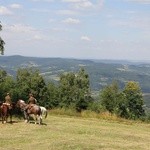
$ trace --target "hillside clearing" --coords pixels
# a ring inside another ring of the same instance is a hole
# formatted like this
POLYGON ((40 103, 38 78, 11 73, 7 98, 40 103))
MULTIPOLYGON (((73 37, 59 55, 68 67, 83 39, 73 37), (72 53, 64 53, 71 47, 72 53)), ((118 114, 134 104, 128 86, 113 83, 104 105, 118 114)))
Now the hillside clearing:
POLYGON ((31 149, 41 150, 97 150, 101 149, 106 150, 149 150, 150 146, 150 124, 139 123, 133 122, 125 122, 109 121, 100 119, 82 118, 78 117, 58 116, 49 114, 48 118, 43 120, 44 124, 42 125, 36 125, 31 123, 29 124, 24 123, 23 120, 18 120, 15 118, 13 118, 14 122, 13 124, 8 123, 6 124, 0 124, 0 150, 33 150, 31 149))

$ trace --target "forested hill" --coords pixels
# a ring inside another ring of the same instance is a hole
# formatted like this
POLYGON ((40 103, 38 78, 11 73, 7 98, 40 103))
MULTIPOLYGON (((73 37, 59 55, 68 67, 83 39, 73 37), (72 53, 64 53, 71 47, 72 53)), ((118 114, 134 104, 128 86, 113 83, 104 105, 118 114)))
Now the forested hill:
POLYGON ((91 88, 94 91, 98 91, 103 87, 108 84, 112 83, 112 81, 117 80, 120 85, 120 87, 123 87, 125 82, 130 81, 130 80, 139 82, 143 92, 146 93, 150 93, 150 63, 134 62, 127 61, 107 60, 92 60, 78 59, 56 58, 42 58, 34 57, 12 56, 0 56, 0 69, 6 70, 8 74, 15 76, 16 72, 18 68, 33 67, 38 69, 43 77, 47 80, 56 81, 58 81, 59 77, 59 73, 60 74, 64 72, 69 72, 71 71, 76 72, 80 69, 78 68, 84 67, 84 68, 89 75, 91 88))

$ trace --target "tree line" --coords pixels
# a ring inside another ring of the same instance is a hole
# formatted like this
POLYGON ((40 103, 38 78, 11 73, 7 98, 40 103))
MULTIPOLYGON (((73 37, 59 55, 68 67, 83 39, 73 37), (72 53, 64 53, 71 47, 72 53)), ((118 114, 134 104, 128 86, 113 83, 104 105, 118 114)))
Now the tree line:
POLYGON ((6 93, 9 92, 11 95, 13 102, 15 102, 19 99, 23 99, 27 102, 29 93, 33 93, 34 97, 38 100, 39 105, 47 107, 48 109, 59 108, 66 108, 73 109, 79 112, 83 110, 90 110, 99 113, 103 111, 107 111, 112 114, 116 114, 117 116, 129 119, 137 119, 145 116, 145 112, 143 106, 144 102, 141 89, 138 83, 133 81, 127 82, 124 88, 120 89, 117 82, 114 81, 112 84, 108 85, 102 89, 99 93, 99 97, 95 99, 92 94, 90 87, 89 75, 84 68, 80 68, 78 72, 68 72, 60 74, 58 83, 46 82, 40 74, 38 70, 31 68, 24 68, 19 70, 18 68, 17 73, 15 78, 11 76, 4 70, 0 70, 0 100, 2 101, 4 98, 6 93))

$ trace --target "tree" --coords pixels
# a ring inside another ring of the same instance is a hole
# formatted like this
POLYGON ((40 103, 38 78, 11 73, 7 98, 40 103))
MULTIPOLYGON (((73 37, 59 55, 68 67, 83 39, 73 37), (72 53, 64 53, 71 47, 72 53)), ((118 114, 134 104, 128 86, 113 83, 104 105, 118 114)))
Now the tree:
POLYGON ((90 101, 92 100, 90 92, 89 77, 88 75, 82 67, 76 74, 71 72, 70 73, 62 74, 60 77, 59 91, 60 95, 59 94, 60 102, 60 106, 63 107, 72 107, 76 109, 78 111, 80 111, 87 108, 90 101))
POLYGON ((138 83, 133 81, 131 81, 126 84, 124 89, 123 92, 125 95, 127 103, 127 106, 126 106, 128 110, 128 118, 135 119, 139 118, 145 114, 144 111, 143 106, 144 102, 142 94, 141 89, 138 83))
POLYGON ((88 106, 93 100, 91 96, 90 85, 89 75, 86 72, 84 68, 80 68, 80 69, 76 75, 75 81, 76 89, 76 110, 79 111, 86 109, 87 109, 88 106))
POLYGON ((101 92, 101 103, 103 107, 107 110, 112 113, 114 113, 119 116, 122 117, 126 118, 135 119, 139 118, 145 114, 144 112, 143 105, 144 104, 142 94, 140 87, 138 83, 133 81, 130 81, 129 83, 128 81, 124 88, 124 90, 119 90, 118 86, 115 82, 108 86, 104 88, 101 92))
POLYGON ((113 113, 117 110, 118 104, 118 98, 120 94, 119 89, 117 82, 113 82, 112 84, 107 86, 101 91, 100 96, 102 106, 111 113, 113 113))
POLYGON ((69 107, 75 103, 76 92, 74 91, 76 91, 75 82, 74 84, 75 78, 75 74, 71 72, 65 74, 61 74, 60 76, 59 89, 59 94, 60 104, 59 102, 60 107, 69 107))
POLYGON ((57 86, 53 83, 49 82, 47 85, 47 100, 45 104, 45 107, 49 108, 53 108, 58 107, 59 103, 59 91, 57 86))
MULTIPOLYGON (((4 45, 5 43, 1 37, 0 38, 0 54, 3 55, 4 53, 4 45)), ((2 30, 2 26, 0 21, 0 32, 2 30)))
POLYGON ((6 97, 6 93, 10 93, 12 97, 13 101, 14 100, 14 96, 15 82, 12 77, 8 75, 6 71, 2 70, 0 70, 0 100, 2 100, 3 102, 5 95, 6 97))
POLYGON ((44 80, 42 76, 41 77, 38 71, 39 70, 35 70, 31 68, 32 69, 19 69, 17 72, 17 78, 16 76, 18 91, 19 91, 18 96, 18 97, 26 100, 28 99, 28 95, 29 93, 33 93, 33 94, 37 100, 38 100, 39 104, 44 105, 46 103, 47 97, 47 88, 44 80))

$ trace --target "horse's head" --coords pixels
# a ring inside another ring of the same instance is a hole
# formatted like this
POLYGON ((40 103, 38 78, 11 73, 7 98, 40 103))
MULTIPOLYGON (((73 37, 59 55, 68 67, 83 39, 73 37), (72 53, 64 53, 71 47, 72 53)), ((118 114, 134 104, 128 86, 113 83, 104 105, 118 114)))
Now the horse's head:
POLYGON ((25 101, 20 99, 20 100, 17 101, 16 106, 18 108, 22 108, 26 106, 26 105, 25 101))

